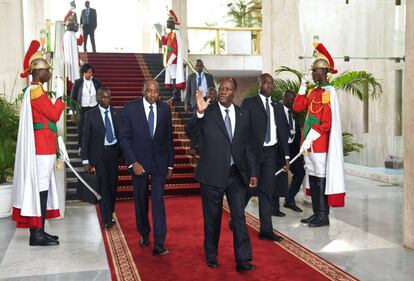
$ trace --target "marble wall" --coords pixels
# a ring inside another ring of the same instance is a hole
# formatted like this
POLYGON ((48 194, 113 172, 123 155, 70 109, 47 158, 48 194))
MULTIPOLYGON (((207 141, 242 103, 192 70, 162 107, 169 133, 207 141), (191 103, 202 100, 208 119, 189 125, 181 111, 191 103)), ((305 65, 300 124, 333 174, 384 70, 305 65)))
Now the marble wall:
POLYGON ((25 51, 23 47, 23 21, 22 2, 13 0, 0 0, 0 17, 1 21, 0 28, 0 34, 3 42, 0 45, 0 61, 2 62, 0 65, 0 93, 6 95, 7 100, 13 100, 25 85, 25 81, 18 76, 22 69, 22 64, 25 51))

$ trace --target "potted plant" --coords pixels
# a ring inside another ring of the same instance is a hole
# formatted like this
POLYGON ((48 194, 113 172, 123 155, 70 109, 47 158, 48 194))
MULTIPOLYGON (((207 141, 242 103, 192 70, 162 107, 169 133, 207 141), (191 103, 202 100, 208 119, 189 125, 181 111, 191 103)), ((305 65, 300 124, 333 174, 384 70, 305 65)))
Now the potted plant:
POLYGON ((11 199, 12 185, 10 181, 10 178, 13 174, 15 155, 16 144, 19 122, 19 117, 17 111, 16 105, 6 100, 5 92, 0 95, 0 172, 0 219, 11 215, 11 199))

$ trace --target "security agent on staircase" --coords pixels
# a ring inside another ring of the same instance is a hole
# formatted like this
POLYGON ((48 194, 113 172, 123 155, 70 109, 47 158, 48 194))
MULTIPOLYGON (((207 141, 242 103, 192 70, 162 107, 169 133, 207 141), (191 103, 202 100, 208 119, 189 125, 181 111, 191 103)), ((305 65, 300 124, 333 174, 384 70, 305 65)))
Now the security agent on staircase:
POLYGON ((102 222, 104 228, 111 228, 115 223, 112 216, 115 209, 116 190, 118 174, 118 160, 121 155, 121 149, 119 143, 119 137, 120 117, 116 109, 110 107, 111 95, 110 90, 102 86, 97 93, 98 106, 86 112, 83 129, 82 148, 82 161, 85 171, 98 177, 97 182, 97 191, 101 194, 102 199, 99 203, 102 222))

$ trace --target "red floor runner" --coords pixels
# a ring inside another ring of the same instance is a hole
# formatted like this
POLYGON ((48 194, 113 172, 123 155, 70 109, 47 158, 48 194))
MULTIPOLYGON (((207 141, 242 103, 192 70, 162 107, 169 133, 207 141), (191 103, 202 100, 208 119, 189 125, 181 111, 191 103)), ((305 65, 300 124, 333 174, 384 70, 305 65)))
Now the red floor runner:
POLYGON ((356 280, 356 279, 309 251, 287 238, 280 245, 272 242, 259 240, 257 231, 258 223, 256 219, 251 216, 247 216, 253 251, 253 263, 258 267, 254 271, 242 273, 236 272, 234 260, 232 234, 228 227, 229 213, 223 210, 223 216, 218 261, 220 266, 216 269, 207 268, 203 252, 203 223, 201 205, 201 199, 197 197, 176 197, 166 199, 167 218, 168 230, 166 245, 172 253, 165 257, 152 257, 152 250, 153 243, 152 236, 150 247, 142 248, 138 245, 139 237, 135 227, 134 205, 132 200, 122 201, 117 202, 116 209, 118 224, 109 231, 104 231, 104 238, 112 273, 113 280, 270 280, 356 280))

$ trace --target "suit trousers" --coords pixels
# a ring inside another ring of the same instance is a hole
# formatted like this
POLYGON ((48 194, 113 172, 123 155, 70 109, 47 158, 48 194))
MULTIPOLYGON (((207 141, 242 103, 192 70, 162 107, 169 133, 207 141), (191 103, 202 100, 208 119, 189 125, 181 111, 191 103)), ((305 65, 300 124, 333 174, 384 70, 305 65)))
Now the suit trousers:
POLYGON ((166 175, 160 175, 157 173, 151 174, 151 172, 147 172, 141 176, 132 175, 132 180, 133 184, 136 222, 137 229, 141 236, 148 237, 151 230, 148 217, 149 199, 149 178, 151 175, 151 191, 152 209, 153 225, 154 249, 163 249, 166 238, 167 229, 166 218, 166 214, 164 200, 164 187, 166 180, 166 175))
MULTIPOLYGON (((258 191, 259 207, 260 233, 269 235, 273 233, 272 219, 272 215, 273 207, 275 201, 274 199, 276 192, 276 180, 274 174, 277 169, 277 163, 276 158, 277 154, 277 150, 276 145, 272 147, 264 147, 261 155, 259 171, 259 177, 257 191, 258 191)), ((279 199, 279 196, 276 197, 279 199)))
MULTIPOLYGON (((298 159, 290 165, 290 170, 293 176, 290 185, 288 193, 284 201, 288 204, 294 203, 296 194, 298 193, 302 184, 305 174, 305 172, 303 158, 301 157, 298 159)), ((291 159, 297 155, 295 155, 290 154, 291 159)), ((294 150, 290 148, 290 152, 294 150)))
POLYGON ((93 52, 96 52, 96 48, 94 34, 95 29, 91 28, 89 25, 86 24, 84 25, 83 26, 84 45, 84 52, 88 51, 87 50, 87 46, 88 36, 90 36, 91 44, 92 44, 92 48, 93 52))
POLYGON ((252 259, 252 254, 251 243, 247 228, 245 214, 244 215, 246 192, 246 186, 243 182, 237 168, 233 167, 231 170, 226 187, 223 189, 201 183, 201 191, 204 225, 204 248, 206 259, 214 259, 218 254, 218 246, 220 234, 222 215, 223 196, 226 195, 230 210, 230 214, 233 227, 233 242, 235 258, 236 262, 249 261, 252 259))
POLYGON ((85 117, 85 113, 90 110, 96 107, 81 107, 80 112, 79 119, 77 123, 78 140, 78 144, 80 148, 82 144, 83 129, 83 126, 85 117))
POLYGON ((112 219, 112 215, 115 210, 116 191, 118 175, 118 164, 119 148, 119 144, 114 144, 116 145, 108 146, 105 148, 100 162, 96 164, 97 186, 98 186, 97 191, 101 194, 102 198, 99 204, 102 221, 104 223, 109 223, 112 219))

